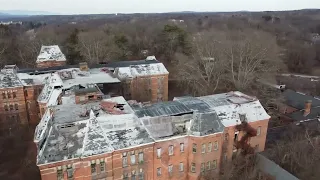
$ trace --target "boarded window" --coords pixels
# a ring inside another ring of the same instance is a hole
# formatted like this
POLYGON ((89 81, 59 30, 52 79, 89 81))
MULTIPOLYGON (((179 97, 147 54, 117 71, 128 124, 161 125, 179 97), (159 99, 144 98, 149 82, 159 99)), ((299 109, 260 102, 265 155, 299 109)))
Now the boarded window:
POLYGON ((184 171, 184 166, 183 162, 180 162, 179 167, 179 171, 182 172, 184 171))
POLYGON ((180 143, 180 152, 184 152, 184 143, 180 143))
POLYGON ((161 148, 157 148, 157 158, 161 158, 161 148))
POLYGON ((204 144, 202 144, 201 152, 204 153, 205 153, 206 149, 206 145, 204 144))
POLYGON ((170 145, 169 148, 169 155, 173 155, 173 145, 170 145))
POLYGON ((211 152, 212 150, 212 143, 210 141, 208 144, 208 152, 211 152))
POLYGON ((218 141, 215 141, 214 144, 214 150, 218 150, 219 146, 218 148, 219 144, 218 146, 218 141))

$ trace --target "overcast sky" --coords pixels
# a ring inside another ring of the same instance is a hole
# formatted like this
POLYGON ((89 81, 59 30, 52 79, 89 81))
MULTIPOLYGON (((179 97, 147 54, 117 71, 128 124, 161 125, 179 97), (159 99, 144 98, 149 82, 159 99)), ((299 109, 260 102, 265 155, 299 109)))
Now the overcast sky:
POLYGON ((320 0, 0 0, 0 10, 23 10, 42 11, 46 11, 64 14, 98 13, 123 13, 146 12, 144 13, 153 12, 161 12, 184 11, 234 11, 247 10, 251 11, 278 10, 288 10, 310 8, 320 8, 320 0))

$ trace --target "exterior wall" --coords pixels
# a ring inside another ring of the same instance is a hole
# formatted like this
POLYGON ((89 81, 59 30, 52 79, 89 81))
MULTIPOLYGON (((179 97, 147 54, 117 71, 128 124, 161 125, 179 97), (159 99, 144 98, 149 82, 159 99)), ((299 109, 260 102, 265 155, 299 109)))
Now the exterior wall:
POLYGON ((97 100, 102 97, 102 94, 98 92, 93 92, 95 93, 89 93, 75 96, 75 103, 78 104, 85 103, 91 101, 97 100), (89 100, 89 96, 94 96, 90 99, 89 100), (83 98, 85 99, 81 101, 81 98, 83 98))
POLYGON ((66 61, 61 61, 49 60, 51 61, 47 61, 39 62, 37 64, 37 68, 45 68, 58 66, 62 66, 66 65, 66 61))
POLYGON ((144 76, 133 78, 131 81, 130 90, 131 88, 131 98, 138 101, 143 102, 151 101, 152 102, 167 101, 168 99, 168 74, 164 75, 144 76))
POLYGON ((188 171, 188 156, 189 152, 187 147, 189 146, 188 143, 188 138, 189 137, 185 136, 184 137, 180 137, 173 139, 169 139, 155 143, 154 148, 154 161, 153 176, 155 180, 159 180, 174 179, 174 180, 187 179, 188 171), (169 147, 173 145, 173 153, 171 156, 169 153, 169 147), (158 157, 157 152, 158 148, 161 148, 161 155, 162 156, 158 157), (157 169, 161 167, 161 173, 160 177, 157 173, 157 169), (180 163, 183 163, 183 171, 179 170, 180 163), (172 168, 172 173, 169 173, 169 165, 172 165, 173 169, 172 168), (182 152, 179 145, 183 143, 184 150, 182 152))
POLYGON ((26 107, 29 119, 29 123, 32 124, 38 124, 40 120, 40 116, 39 115, 40 111, 39 110, 39 106, 37 100, 38 96, 40 93, 42 89, 42 85, 36 85, 34 86, 26 86, 24 89, 24 94, 26 101, 26 107))
MULTIPOLYGON (((64 173, 64 179, 67 179, 66 167, 71 164, 74 171, 74 179, 82 180, 101 179, 112 180, 131 179, 134 172, 137 180, 139 179, 139 174, 141 171, 145 180, 165 180, 169 179, 176 180, 184 179, 195 180, 202 176, 210 174, 210 177, 215 177, 223 168, 223 161, 231 160, 234 153, 233 147, 234 139, 235 127, 227 127, 224 132, 200 137, 194 136, 189 136, 175 137, 158 141, 153 143, 137 147, 119 150, 112 153, 104 154, 78 159, 60 162, 44 165, 39 165, 41 176, 43 180, 57 180, 57 169, 60 165, 64 173), (99 164, 103 160, 105 164, 105 171, 101 173, 99 164), (92 175, 91 166, 92 162, 96 164, 96 172, 92 175), (139 162, 139 153, 143 152, 143 162, 139 162), (169 154, 169 147, 173 145, 173 154, 169 154), (123 165, 124 155, 127 159, 127 166, 123 165), (161 148, 161 156, 158 157, 157 148, 161 148), (135 157, 135 163, 132 163, 131 158, 132 153, 135 157), (183 163, 183 170, 180 172, 180 163, 183 163), (172 173, 169 173, 169 166, 172 165, 172 173), (184 151, 180 149, 182 142, 184 145, 184 151), (158 168, 161 168, 161 175, 158 175, 158 168), (193 162, 195 165, 195 171, 192 171, 193 162), (208 168, 208 162, 210 162, 210 168, 208 168), (194 153, 194 143, 196 151, 194 153), (204 169, 201 168, 203 165, 204 169)), ((259 152, 264 150, 269 119, 250 123, 253 128, 260 129, 260 134, 250 139, 250 143, 253 148, 258 144, 256 151, 259 152)), ((245 132, 239 132, 238 139, 239 141, 245 132)))
POLYGON ((24 91, 23 87, 17 87, 15 88, 11 88, 1 89, 0 92, 0 105, 1 103, 0 110, 0 114, 3 126, 17 123, 26 124, 28 123, 28 118, 26 108, 25 100, 24 91), (5 97, 3 97, 3 93, 5 93, 5 97))

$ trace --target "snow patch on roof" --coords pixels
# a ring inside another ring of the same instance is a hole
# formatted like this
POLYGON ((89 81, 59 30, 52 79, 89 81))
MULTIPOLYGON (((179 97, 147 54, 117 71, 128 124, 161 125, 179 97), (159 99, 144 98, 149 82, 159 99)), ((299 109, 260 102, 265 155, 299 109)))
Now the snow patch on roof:
POLYGON ((37 58, 37 63, 45 61, 66 61, 66 57, 65 56, 61 51, 58 45, 53 45, 51 46, 42 46, 39 54, 37 58))
POLYGON ((167 74, 169 73, 165 67, 162 63, 156 63, 152 64, 148 64, 132 65, 128 67, 122 67, 116 68, 115 74, 121 79, 133 78, 136 77, 143 76, 160 75, 167 74))

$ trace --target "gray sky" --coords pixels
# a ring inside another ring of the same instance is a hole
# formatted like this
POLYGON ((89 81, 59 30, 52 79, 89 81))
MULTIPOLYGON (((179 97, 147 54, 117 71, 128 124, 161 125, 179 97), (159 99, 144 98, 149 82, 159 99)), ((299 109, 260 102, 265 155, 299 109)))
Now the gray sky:
POLYGON ((310 8, 320 8, 320 0, 49 0, 0 0, 0 10, 21 10, 44 11, 66 14, 91 13, 122 13, 145 12, 161 12, 184 11, 231 11, 248 10, 252 11, 271 10, 288 10, 310 8))

